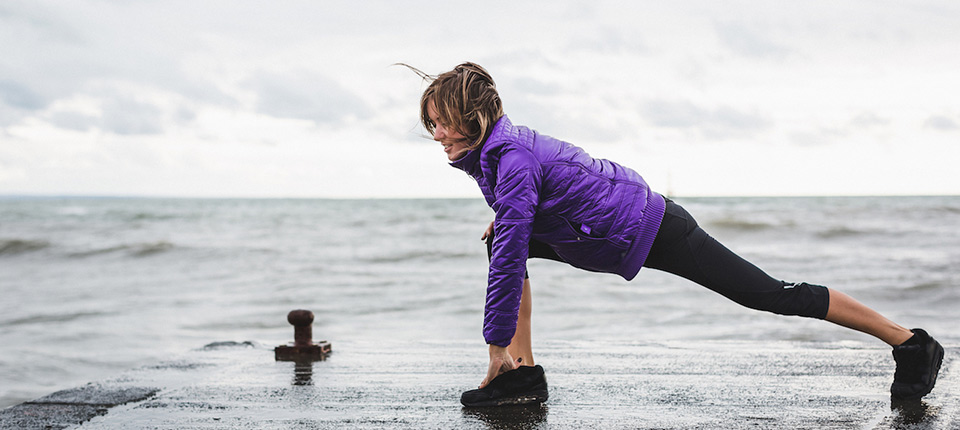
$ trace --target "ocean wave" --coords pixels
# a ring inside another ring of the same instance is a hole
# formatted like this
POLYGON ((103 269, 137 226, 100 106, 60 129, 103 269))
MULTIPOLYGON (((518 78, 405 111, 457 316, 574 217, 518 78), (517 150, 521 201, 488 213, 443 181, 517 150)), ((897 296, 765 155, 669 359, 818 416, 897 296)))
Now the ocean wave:
POLYGON ((82 206, 67 206, 56 209, 56 213, 60 215, 73 216, 84 216, 88 215, 91 211, 87 208, 82 206))
POLYGON ((102 255, 117 253, 123 253, 135 257, 145 257, 169 251, 176 247, 174 244, 164 241, 130 244, 124 244, 69 253, 68 256, 74 258, 85 258, 102 255))
POLYGON ((395 263, 420 260, 455 260, 476 257, 477 254, 471 253, 455 253, 431 251, 412 251, 393 254, 362 257, 364 261, 372 263, 395 263))
POLYGON ((913 293, 926 293, 940 291, 947 291, 953 289, 953 285, 948 282, 940 281, 927 281, 908 286, 903 290, 913 293))
POLYGON ((130 221, 144 221, 165 220, 169 220, 179 218, 175 215, 166 213, 164 213, 135 212, 127 215, 127 219, 130 221))
POLYGON ((864 235, 870 232, 845 226, 840 226, 827 229, 827 230, 817 232, 816 236, 824 239, 828 239, 850 237, 864 235))
POLYGON ((0 239, 0 256, 4 256, 17 255, 41 250, 47 248, 51 245, 50 242, 43 240, 17 239, 0 239))
POLYGON ((134 245, 131 249, 131 254, 138 257, 144 257, 172 250, 175 246, 171 243, 164 241, 148 243, 134 245))
POLYGON ((931 208, 931 211, 936 212, 942 212, 948 214, 960 214, 960 206, 954 205, 945 205, 942 206, 931 208))
POLYGON ((42 314, 13 319, 8 321, 0 321, 0 327, 5 327, 25 325, 51 323, 61 323, 74 321, 79 319, 90 318, 107 315, 107 313, 99 311, 94 311, 90 312, 61 313, 55 314, 42 314))
POLYGON ((775 228, 779 227, 772 223, 760 221, 754 221, 735 218, 723 218, 721 219, 712 220, 707 222, 708 226, 712 228, 745 231, 759 231, 775 228))
POLYGON ((122 245, 103 248, 68 253, 68 257, 79 258, 83 258, 112 253, 123 251, 129 247, 128 246, 122 245))

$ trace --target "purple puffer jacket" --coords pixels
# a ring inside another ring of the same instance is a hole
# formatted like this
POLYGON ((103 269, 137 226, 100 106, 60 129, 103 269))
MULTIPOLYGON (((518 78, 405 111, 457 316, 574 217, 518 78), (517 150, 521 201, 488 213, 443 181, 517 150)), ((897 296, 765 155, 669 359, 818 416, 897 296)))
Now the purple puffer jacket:
POLYGON ((487 344, 508 346, 515 331, 530 239, 549 244, 564 261, 576 267, 592 271, 619 274, 629 281, 637 274, 645 261, 660 225, 665 207, 664 197, 652 191, 637 172, 606 160, 594 159, 578 147, 538 133, 526 127, 514 126, 505 115, 496 124, 491 134, 481 147, 471 151, 451 165, 464 171, 476 180, 488 204, 495 212, 495 233, 488 278, 483 334, 487 344))

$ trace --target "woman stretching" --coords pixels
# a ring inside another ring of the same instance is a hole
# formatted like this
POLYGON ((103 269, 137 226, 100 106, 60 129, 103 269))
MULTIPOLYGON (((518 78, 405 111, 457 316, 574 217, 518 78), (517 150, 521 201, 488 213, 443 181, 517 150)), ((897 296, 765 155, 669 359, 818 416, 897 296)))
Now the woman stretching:
POLYGON ((779 281, 735 254, 706 233, 685 209, 651 190, 637 172, 610 161, 592 158, 578 147, 512 123, 505 114, 492 77, 476 63, 462 63, 451 71, 433 77, 411 68, 430 82, 420 101, 421 123, 442 146, 452 165, 474 178, 496 217, 481 238, 487 240, 490 260, 482 334, 489 347, 489 366, 479 389, 465 392, 460 400, 467 406, 488 406, 546 401, 547 387, 542 368, 534 363, 531 346, 531 292, 525 264, 529 257, 551 258, 585 270, 617 274, 630 281, 644 267, 665 271, 689 279, 746 307, 781 314, 822 319, 872 335, 892 346, 897 366, 890 394, 896 399, 918 399, 932 390, 942 361, 943 347, 922 329, 907 330, 841 292, 817 285, 779 281))

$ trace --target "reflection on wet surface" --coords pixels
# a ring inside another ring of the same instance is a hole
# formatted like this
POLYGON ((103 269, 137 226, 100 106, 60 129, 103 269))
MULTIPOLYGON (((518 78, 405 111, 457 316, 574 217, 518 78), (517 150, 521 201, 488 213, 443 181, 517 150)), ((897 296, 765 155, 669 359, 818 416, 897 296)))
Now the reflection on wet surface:
POLYGON ((903 400, 891 399, 891 409, 892 413, 889 419, 890 428, 897 429, 907 427, 918 430, 927 429, 935 429, 946 428, 939 421, 939 417, 940 407, 933 407, 923 400, 903 400))
POLYGON ((313 385, 312 377, 313 373, 313 364, 314 360, 310 359, 301 360, 295 361, 293 385, 298 386, 306 386, 313 385))
POLYGON ((545 427, 548 410, 548 405, 524 405, 497 407, 473 408, 462 408, 464 418, 472 418, 480 421, 487 425, 489 429, 495 430, 504 429, 536 429, 545 427))

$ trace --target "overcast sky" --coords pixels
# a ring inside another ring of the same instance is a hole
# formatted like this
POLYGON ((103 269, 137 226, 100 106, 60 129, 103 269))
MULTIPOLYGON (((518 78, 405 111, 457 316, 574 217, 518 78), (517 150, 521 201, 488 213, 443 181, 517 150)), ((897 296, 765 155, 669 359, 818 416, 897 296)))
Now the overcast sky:
POLYGON ((432 74, 446 71, 463 61, 476 61, 493 73, 510 119, 638 170, 656 190, 677 195, 813 195, 960 194, 960 3, 953 1, 746 1, 738 2, 468 1, 68 1, 6 0, 0 3, 0 194, 288 197, 480 197, 475 185, 465 174, 449 167, 440 145, 426 137, 418 122, 418 101, 425 84, 410 71, 390 64, 404 61, 432 74))

